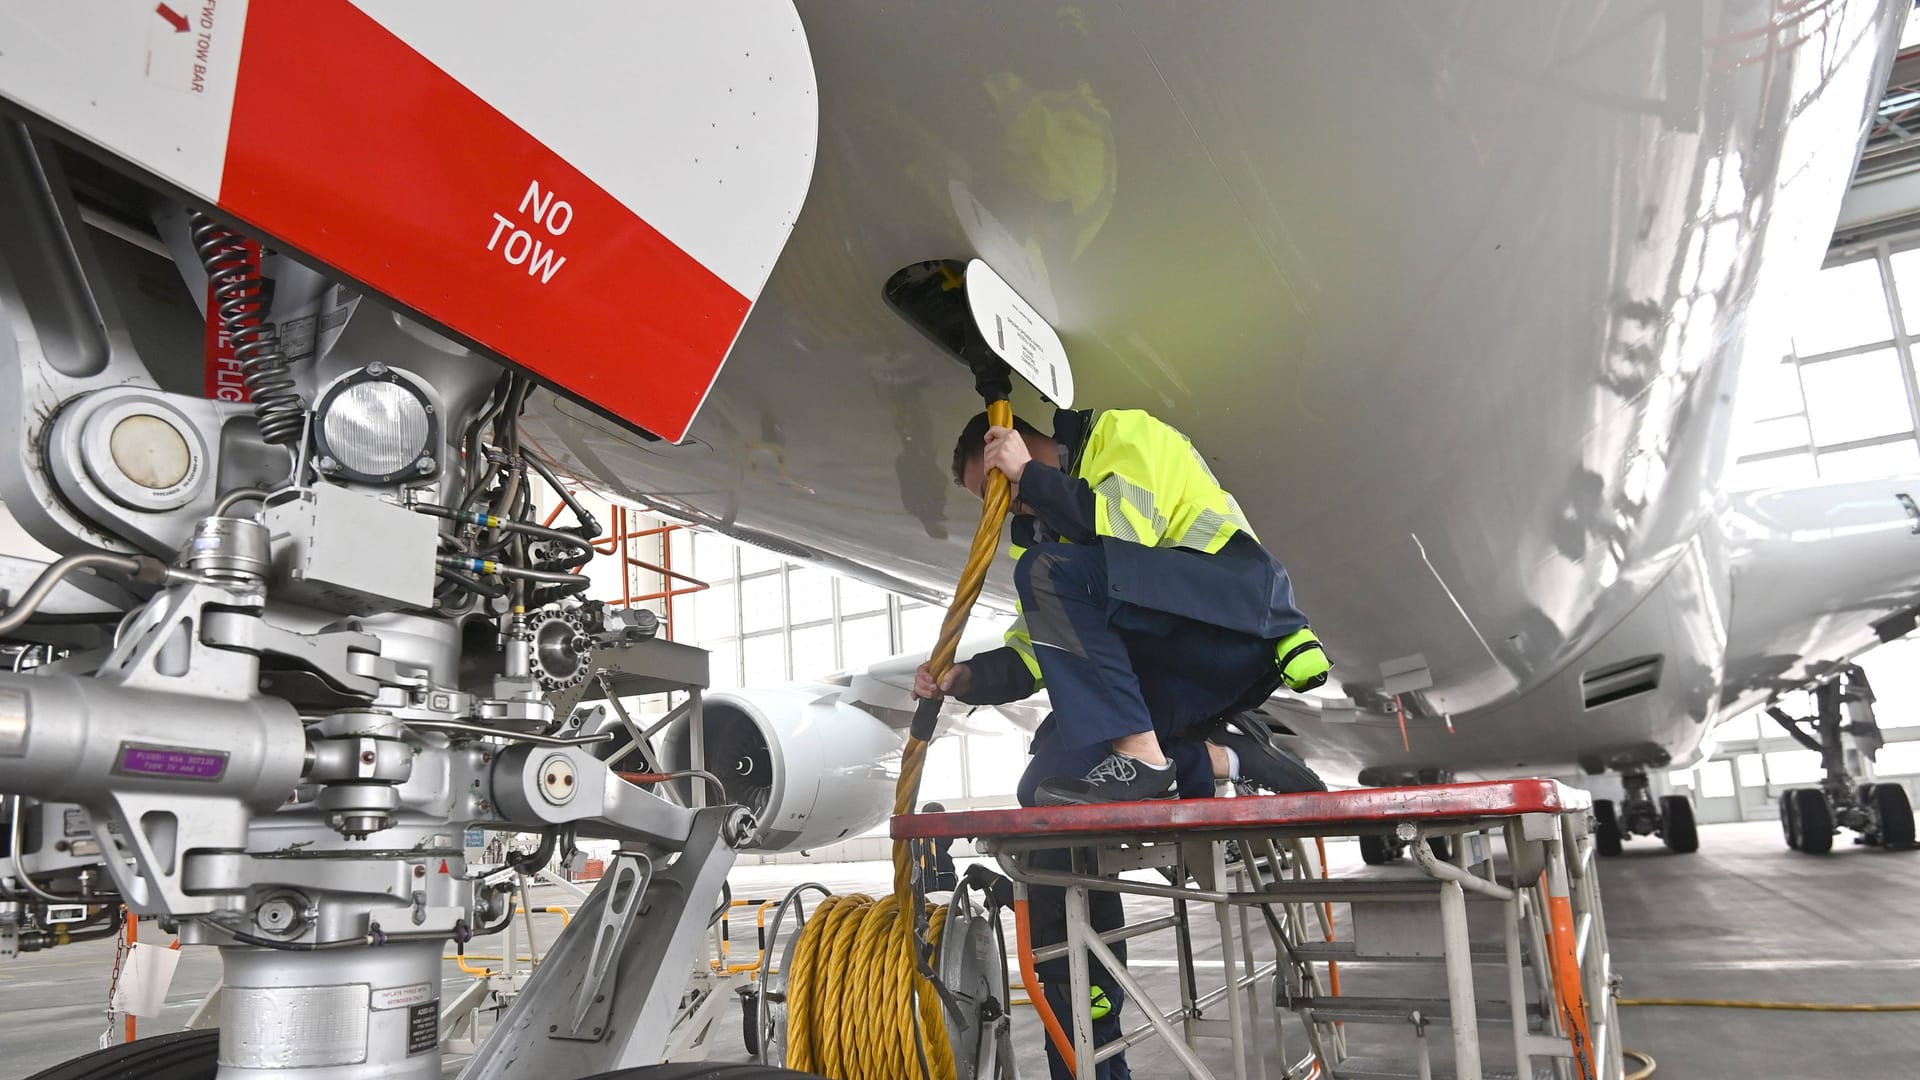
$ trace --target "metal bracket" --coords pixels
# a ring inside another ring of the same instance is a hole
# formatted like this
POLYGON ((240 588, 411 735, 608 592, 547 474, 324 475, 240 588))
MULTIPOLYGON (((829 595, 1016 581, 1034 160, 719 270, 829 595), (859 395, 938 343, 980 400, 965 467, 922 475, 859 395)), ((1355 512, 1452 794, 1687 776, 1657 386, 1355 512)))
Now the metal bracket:
POLYGON ((622 952, 635 923, 634 914, 645 896, 653 874, 652 860, 643 853, 621 851, 607 872, 607 896, 588 956, 588 965, 576 997, 573 1025, 570 1031, 553 1033, 556 1038, 596 1041, 604 1035, 616 987, 608 982, 617 956, 622 952))

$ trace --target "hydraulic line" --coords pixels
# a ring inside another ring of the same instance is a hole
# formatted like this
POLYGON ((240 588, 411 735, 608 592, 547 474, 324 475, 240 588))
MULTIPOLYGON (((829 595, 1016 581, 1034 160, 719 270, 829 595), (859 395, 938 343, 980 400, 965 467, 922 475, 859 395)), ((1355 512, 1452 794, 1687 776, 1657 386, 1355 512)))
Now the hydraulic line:
POLYGON ((231 231, 200 211, 191 218, 191 239, 209 279, 212 290, 210 316, 218 319, 232 344, 244 384, 250 392, 257 426, 263 439, 272 445, 295 446, 304 431, 307 413, 278 337, 278 328, 268 319, 265 280, 245 237, 231 231))
POLYGON ((167 580, 166 565, 151 557, 122 555, 108 552, 86 552, 66 556, 53 563, 36 578, 11 608, 0 612, 0 638, 10 634, 31 619, 55 588, 75 571, 86 569, 109 570, 132 577, 145 584, 158 584, 167 580))
MULTIPOLYGON (((912 906, 912 856, 905 840, 893 842, 894 894, 877 900, 863 895, 834 896, 824 900, 802 930, 788 987, 787 1067, 840 1080, 956 1080, 956 1070, 938 991, 920 971, 917 917, 926 919, 930 944, 936 951, 947 908, 928 905, 923 913, 912 906)), ((1010 484, 996 469, 987 476, 981 519, 964 569, 928 665, 936 683, 952 668, 959 639, 997 550, 1010 499, 1010 484)), ((913 813, 940 702, 922 701, 903 753, 894 816, 913 813)), ((1004 398, 988 402, 990 423, 1011 428, 1012 405, 1004 398)))

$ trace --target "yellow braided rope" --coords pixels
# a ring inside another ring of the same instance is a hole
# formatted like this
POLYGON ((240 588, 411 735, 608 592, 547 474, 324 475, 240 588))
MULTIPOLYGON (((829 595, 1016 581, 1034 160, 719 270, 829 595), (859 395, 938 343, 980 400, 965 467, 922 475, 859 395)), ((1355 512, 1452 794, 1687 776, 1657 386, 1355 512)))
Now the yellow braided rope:
MULTIPOLYGON (((927 1063, 934 1080, 956 1080, 956 1068, 938 993, 917 971, 910 851, 904 840, 893 842, 893 895, 878 899, 858 894, 824 899, 802 930, 788 987, 786 1067, 841 1080, 907 1080, 923 1076, 914 1014, 916 994, 927 1063)), ((936 682, 952 667, 959 639, 997 549, 1011 494, 1007 479, 996 470, 987 475, 982 517, 968 559, 929 663, 936 682)), ((911 736, 904 746, 894 808, 895 817, 913 813, 930 743, 911 736)), ((1013 413, 1008 401, 989 403, 989 418, 994 426, 1011 427, 1013 413)), ((938 948, 947 910, 929 905, 929 930, 933 947, 938 948)))

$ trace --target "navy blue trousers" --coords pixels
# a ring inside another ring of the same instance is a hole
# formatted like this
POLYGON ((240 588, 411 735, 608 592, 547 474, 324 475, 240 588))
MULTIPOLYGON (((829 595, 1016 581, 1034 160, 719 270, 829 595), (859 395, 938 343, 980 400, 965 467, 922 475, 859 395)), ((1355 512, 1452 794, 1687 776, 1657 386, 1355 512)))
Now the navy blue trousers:
MULTIPOLYGON (((1190 728, 1229 712, 1275 676, 1274 641, 1110 599, 1105 557, 1101 546, 1042 542, 1029 548, 1017 566, 1015 580, 1053 711, 1035 735, 1031 761, 1016 790, 1021 806, 1035 805, 1035 787, 1049 778, 1082 776, 1108 753, 1113 739, 1153 730, 1175 767, 1181 798, 1212 797, 1215 783, 1210 758, 1201 740, 1181 738, 1190 728)), ((1065 941, 1064 891, 1036 885, 1029 890, 1033 943, 1037 947, 1065 941)), ((1038 971, 1050 1004, 1071 1034, 1067 960, 1041 962, 1038 971)), ((1104 989, 1113 1005, 1111 1014, 1094 1022, 1096 1042, 1120 1037, 1123 992, 1097 963, 1091 980, 1104 989)), ((1097 933, 1126 925, 1120 895, 1095 891, 1089 895, 1089 920, 1097 933)), ((1034 853, 1031 862, 1038 869, 1069 869, 1073 852, 1058 848, 1034 853)), ((1098 1080, 1131 1080, 1124 1053, 1098 1066, 1098 1080)), ((1048 1056, 1053 1080, 1073 1080, 1049 1039, 1048 1056)), ((1111 946, 1118 960, 1126 962, 1126 942, 1111 946)))

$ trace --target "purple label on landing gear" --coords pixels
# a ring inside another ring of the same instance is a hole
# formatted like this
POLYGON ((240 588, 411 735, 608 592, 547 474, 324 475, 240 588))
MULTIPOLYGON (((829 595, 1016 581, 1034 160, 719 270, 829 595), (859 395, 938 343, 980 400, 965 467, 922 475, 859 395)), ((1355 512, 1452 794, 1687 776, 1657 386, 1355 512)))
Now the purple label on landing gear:
POLYGON ((165 777, 207 781, 218 780, 224 773, 228 756, 226 752, 128 744, 123 744, 114 771, 120 774, 165 777))

